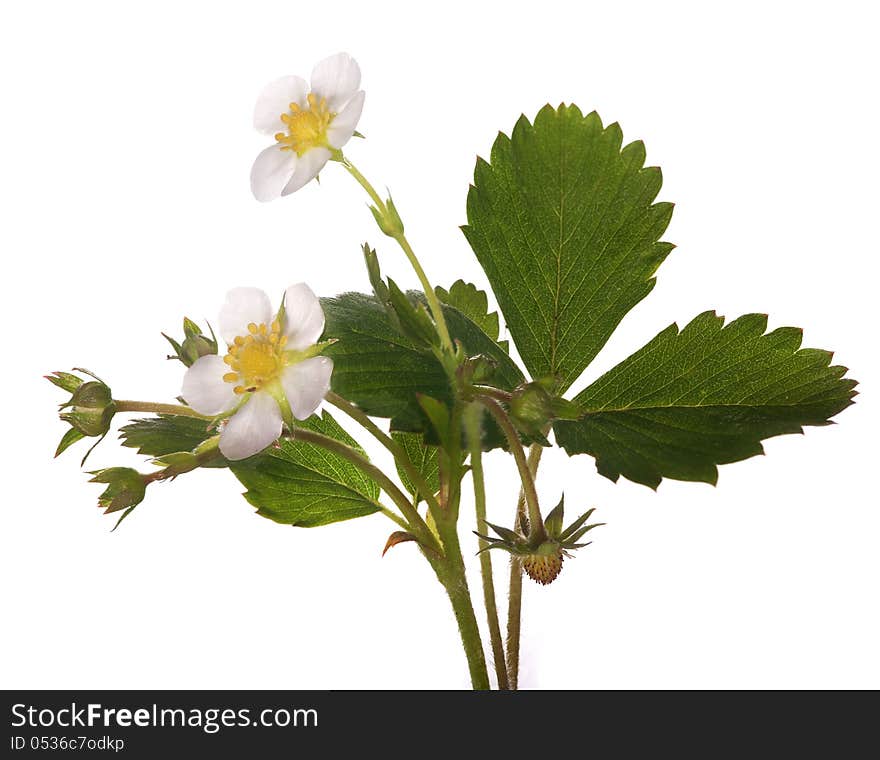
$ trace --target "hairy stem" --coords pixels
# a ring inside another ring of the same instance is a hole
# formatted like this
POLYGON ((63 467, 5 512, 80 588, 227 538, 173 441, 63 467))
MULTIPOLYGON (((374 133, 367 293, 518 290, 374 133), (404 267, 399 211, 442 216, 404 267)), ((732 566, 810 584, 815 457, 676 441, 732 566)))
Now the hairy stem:
MULTIPOLYGON (((452 343, 440 302, 409 242, 401 229, 385 233, 394 239, 403 251, 420 281, 435 322, 444 349, 450 352, 453 350, 452 343)), ((365 190, 379 212, 384 217, 388 216, 388 207, 371 184, 357 168, 346 158, 342 157, 340 161, 343 166, 365 190)))
POLYGON ((528 512, 529 522, 529 538, 539 542, 547 539, 540 510, 533 476, 530 470, 517 432, 504 409, 496 400, 485 396, 477 396, 480 401, 492 415, 506 436, 509 448, 514 457, 519 471, 528 512))
MULTIPOLYGON (((518 686, 519 659, 521 630, 522 588, 522 569, 520 561, 511 555, 510 567, 508 605, 507 640, 507 669, 510 687, 514 691, 518 686)), ((536 476, 544 448, 538 444, 531 444, 529 451, 527 464, 534 480, 536 476)), ((517 505, 515 520, 515 526, 523 532, 526 513, 525 502, 525 489, 521 488, 517 505)))
POLYGON ((466 657, 473 690, 487 690, 491 688, 480 633, 469 590, 455 522, 445 521, 437 525, 443 544, 445 556, 441 559, 435 559, 426 554, 433 567, 451 602, 458 626, 462 644, 466 657))
POLYGON ((130 400, 114 400, 117 412, 148 412, 152 413, 183 416, 206 420, 210 420, 214 418, 197 413, 189 407, 175 404, 136 401, 130 400))
MULTIPOLYGON (((491 558, 487 542, 480 537, 479 542, 482 585, 494 665, 499 689, 505 690, 509 688, 506 663, 497 607, 491 558)), ((484 476, 482 464, 482 448, 480 431, 482 411, 478 404, 467 408, 465 424, 468 439, 472 479, 474 492, 477 527, 478 532, 485 535, 488 531, 486 519, 486 498, 484 476)))
POLYGON ((410 528, 408 523, 397 514, 383 505, 377 504, 380 510, 380 512, 390 519, 405 530, 409 532, 410 528))

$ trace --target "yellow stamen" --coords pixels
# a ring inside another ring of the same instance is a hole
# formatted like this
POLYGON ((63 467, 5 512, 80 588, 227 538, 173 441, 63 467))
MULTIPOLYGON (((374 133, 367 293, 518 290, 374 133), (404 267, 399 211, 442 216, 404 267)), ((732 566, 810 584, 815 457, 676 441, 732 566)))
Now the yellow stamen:
POLYGON ((281 324, 277 316, 270 324, 262 323, 251 323, 247 325, 247 335, 236 336, 223 359, 231 371, 223 375, 223 381, 236 384, 232 391, 240 395, 258 390, 265 385, 277 379, 286 364, 282 346, 287 342, 285 337, 280 335, 281 324))
POLYGON ((282 150, 290 150, 301 156, 311 148, 320 147, 327 147, 327 138, 326 133, 330 124, 337 114, 328 110, 326 98, 320 98, 314 93, 309 93, 307 100, 308 107, 304 108, 296 103, 289 103, 289 112, 280 116, 281 121, 287 127, 287 132, 279 132, 274 136, 282 150))

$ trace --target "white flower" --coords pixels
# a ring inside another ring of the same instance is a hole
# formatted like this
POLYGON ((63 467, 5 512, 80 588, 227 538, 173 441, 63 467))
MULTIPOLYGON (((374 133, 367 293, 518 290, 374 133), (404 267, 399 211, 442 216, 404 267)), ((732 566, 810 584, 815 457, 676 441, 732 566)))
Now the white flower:
POLYGON ((280 437, 283 422, 293 417, 303 421, 317 410, 329 388, 333 364, 332 359, 318 355, 315 345, 324 330, 324 315, 317 297, 306 284, 300 283, 287 289, 281 310, 274 314, 267 294, 257 288, 237 288, 229 291, 219 316, 219 332, 228 345, 226 356, 207 355, 200 358, 188 369, 183 381, 182 398, 198 413, 211 416, 231 415, 222 429, 219 447, 226 459, 239 460, 260 452, 280 437))
POLYGON ((311 75, 311 88, 303 78, 295 76, 282 77, 268 85, 259 96, 254 110, 254 126, 262 133, 274 136, 276 143, 262 151, 257 157, 251 170, 251 187, 256 200, 267 201, 295 192, 316 177, 335 151, 341 149, 353 136, 363 108, 365 93, 359 90, 361 75, 357 62, 347 54, 340 53, 316 63, 311 75))

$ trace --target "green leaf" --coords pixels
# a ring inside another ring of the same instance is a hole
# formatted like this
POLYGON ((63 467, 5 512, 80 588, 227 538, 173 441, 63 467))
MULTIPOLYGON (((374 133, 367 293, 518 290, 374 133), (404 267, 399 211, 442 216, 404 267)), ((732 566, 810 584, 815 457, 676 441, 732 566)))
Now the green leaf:
POLYGON ((713 312, 704 312, 681 331, 673 324, 574 398, 586 415, 577 422, 557 422, 554 427, 557 441, 570 454, 587 453, 596 458, 598 471, 615 482, 619 476, 656 488, 662 478, 716 483, 717 465, 738 461, 764 452, 760 440, 777 435, 802 432, 802 426, 828 424, 829 419, 852 403, 856 381, 844 378, 846 367, 829 366, 832 353, 814 349, 800 349, 802 330, 786 326, 766 334, 767 315, 749 314, 727 324, 713 312))
POLYGON ((436 295, 442 303, 455 307, 472 321, 492 339, 498 343, 505 351, 509 351, 508 341, 499 341, 499 318, 497 312, 488 312, 488 297, 485 291, 480 290, 473 284, 459 279, 452 285, 448 291, 439 286, 435 288, 436 295))
POLYGON ((654 285, 653 274, 674 246, 658 241, 671 219, 672 204, 654 202, 663 181, 658 167, 644 167, 645 147, 639 140, 622 148, 622 131, 616 123, 604 128, 596 112, 584 117, 578 107, 561 105, 557 110, 545 105, 532 125, 523 115, 509 137, 500 133, 493 146, 489 163, 479 158, 467 201, 468 224, 462 229, 488 277, 516 346, 532 377, 556 376, 560 392, 570 386, 597 354, 626 313, 650 292, 654 285))
MULTIPOLYGON (((335 360, 331 386, 335 392, 354 403, 370 416, 391 418, 391 429, 421 433, 425 428, 425 418, 418 402, 418 394, 429 396, 449 405, 452 401, 452 390, 445 369, 429 349, 419 348, 394 328, 383 305, 374 297, 358 293, 346 293, 334 298, 323 298, 322 303, 326 318, 325 338, 335 338, 339 341, 324 352, 335 360)), ((510 390, 524 380, 521 372, 504 350, 470 319, 455 308, 447 305, 443 309, 451 335, 463 344, 468 355, 484 354, 491 357, 497 365, 490 382, 502 388, 510 390)), ((419 302, 419 298, 410 293, 413 300, 419 302)))
MULTIPOLYGON (((191 452, 206 440, 216 434, 216 430, 210 427, 208 421, 177 415, 158 415, 160 416, 138 419, 120 428, 120 438, 124 446, 137 449, 138 453, 155 458, 160 458, 180 452, 191 452)), ((203 464, 207 467, 223 467, 229 463, 220 456, 203 464)))
MULTIPOLYGON (((278 446, 252 458, 230 464, 230 469, 247 489, 245 498, 261 515, 279 523, 305 527, 313 527, 365 516, 379 511, 379 487, 374 481, 341 456, 313 444, 296 440, 295 431, 293 439, 283 439, 278 446)), ((338 424, 328 412, 324 412, 323 417, 313 416, 298 426, 329 436, 363 452, 357 444, 338 424)))
MULTIPOLYGON (((438 447, 427 445, 423 442, 421 434, 401 432, 392 432, 391 436, 402 448, 424 479, 428 487, 432 490, 432 495, 440 489, 439 475, 438 447)), ((407 472, 398 463, 397 472, 405 489, 420 501, 424 499, 424 495, 418 493, 407 472)))

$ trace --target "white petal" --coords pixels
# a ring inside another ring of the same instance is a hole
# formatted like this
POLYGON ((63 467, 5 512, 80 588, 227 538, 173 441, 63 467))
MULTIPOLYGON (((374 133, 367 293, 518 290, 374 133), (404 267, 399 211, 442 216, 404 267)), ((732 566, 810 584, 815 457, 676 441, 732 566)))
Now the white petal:
POLYGON ((239 287, 231 290, 227 293, 225 302, 221 308, 218 321, 220 334, 227 344, 231 344, 236 336, 247 336, 249 323, 262 324, 270 324, 273 316, 271 302, 265 292, 257 288, 249 287, 239 287))
POLYGON ((299 283, 288 288, 285 295, 285 318, 284 333, 288 339, 286 348, 294 350, 302 350, 316 343, 324 330, 325 318, 319 299, 307 284, 299 283))
POLYGON ((281 195, 288 195, 300 189, 317 176, 329 159, 331 154, 327 148, 311 148, 296 160, 295 172, 281 192, 281 195))
POLYGON ((330 389, 330 381, 333 368, 333 361, 329 357, 319 356, 302 361, 285 369, 281 378, 281 382, 294 417, 300 420, 305 420, 318 409, 324 397, 330 389))
POLYGON ((258 453, 278 439, 282 430, 282 418, 278 404, 272 396, 265 392, 256 392, 227 422, 221 434, 219 446, 221 453, 229 460, 240 460, 258 453))
POLYGON ((344 146, 351 138, 356 128, 363 109, 365 95, 364 91, 358 91, 332 121, 327 130, 327 140, 332 147, 338 149, 344 146))
POLYGON ((223 380, 223 376, 230 370, 221 357, 216 355, 207 355, 200 358, 190 366, 184 376, 181 394, 185 401, 198 413, 213 416, 232 409, 239 399, 233 392, 234 385, 223 380))
POLYGON ((330 111, 339 112, 359 88, 361 77, 360 69, 356 61, 346 53, 340 53, 316 63, 311 75, 311 90, 320 97, 326 98, 330 111))
POLYGON ((276 144, 265 149, 259 153, 253 164, 250 177, 252 193, 258 201, 263 202, 274 200, 280 196, 285 186, 294 174, 298 163, 297 156, 293 151, 283 150, 276 144))
POLYGON ((287 76, 278 79, 266 86, 259 95, 255 106, 253 119, 255 128, 260 132, 272 136, 285 128, 280 116, 290 111, 290 104, 295 102, 300 105, 304 105, 309 89, 308 83, 299 76, 287 76))

